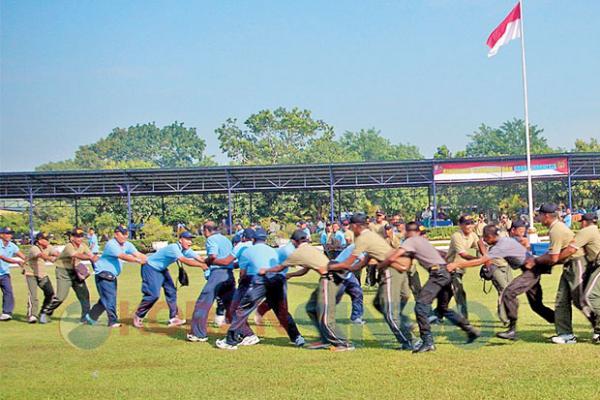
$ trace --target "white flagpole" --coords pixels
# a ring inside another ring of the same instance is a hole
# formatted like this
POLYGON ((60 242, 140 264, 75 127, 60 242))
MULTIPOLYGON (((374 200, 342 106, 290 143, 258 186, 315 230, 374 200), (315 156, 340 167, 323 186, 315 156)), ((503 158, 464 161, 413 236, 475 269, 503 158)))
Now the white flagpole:
POLYGON ((520 6, 520 12, 521 16, 520 19, 522 64, 522 75, 523 81, 524 101, 525 123, 526 145, 527 166, 528 196, 529 220, 530 227, 533 227, 534 206, 533 201, 532 179, 531 168, 530 140, 529 125, 528 102, 528 92, 525 49, 523 7, 523 0, 519 0, 520 6))

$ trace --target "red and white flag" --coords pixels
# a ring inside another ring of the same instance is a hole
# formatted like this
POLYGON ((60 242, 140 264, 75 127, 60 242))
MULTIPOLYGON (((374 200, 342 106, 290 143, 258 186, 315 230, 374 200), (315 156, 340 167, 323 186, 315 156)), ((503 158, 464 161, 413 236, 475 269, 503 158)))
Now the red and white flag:
POLYGON ((521 36, 521 28, 520 24, 521 20, 521 5, 519 1, 517 4, 509 14, 491 34, 487 40, 487 45, 490 49, 488 53, 488 58, 496 55, 500 47, 508 43, 508 42, 521 36))

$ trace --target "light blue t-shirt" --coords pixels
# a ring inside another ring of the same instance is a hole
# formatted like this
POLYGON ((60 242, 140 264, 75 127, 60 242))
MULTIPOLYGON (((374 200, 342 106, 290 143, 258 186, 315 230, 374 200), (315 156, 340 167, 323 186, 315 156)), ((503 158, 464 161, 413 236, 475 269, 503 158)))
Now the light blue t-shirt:
POLYGON ((327 244, 328 238, 328 233, 324 231, 323 231, 320 236, 320 241, 321 245, 325 246, 327 244))
MULTIPOLYGON (((355 248, 355 244, 351 244, 343 250, 334 260, 335 262, 339 263, 343 262, 349 258, 352 254, 355 248)), ((363 260, 366 255, 365 253, 361 253, 358 257, 354 263, 355 264, 363 260)), ((352 273, 352 272, 348 271, 346 272, 348 273, 344 274, 343 279, 348 279, 352 273)))
POLYGON ((335 234, 334 238, 340 243, 341 247, 346 247, 347 243, 343 232, 340 230, 339 230, 335 232, 335 234))
MULTIPOLYGON (((206 243, 206 251, 208 256, 214 255, 218 259, 223 259, 233 254, 233 246, 231 242, 228 238, 223 235, 219 233, 216 233, 207 238, 206 243)), ((234 262, 226 266, 212 265, 210 267, 211 270, 216 269, 234 269, 234 262)))
POLYGON ((107 242, 103 252, 101 256, 95 264, 95 272, 98 273, 104 271, 109 272, 116 276, 120 274, 122 267, 122 261, 117 257, 122 254, 127 254, 131 255, 137 252, 136 247, 131 242, 127 241, 122 245, 119 244, 116 239, 113 238, 107 242))
POLYGON ((88 245, 92 253, 97 253, 99 252, 98 239, 96 234, 91 235, 93 236, 88 236, 88 245))
MULTIPOLYGON (((19 251, 19 247, 13 242, 8 242, 5 246, 4 241, 0 240, 0 255, 9 258, 13 258, 18 251, 19 251)), ((9 267, 10 263, 3 261, 5 260, 0 260, 0 276, 10 274, 9 267)))
POLYGON ((253 245, 253 241, 243 241, 245 242, 240 242, 235 245, 233 249, 233 254, 235 258, 239 261, 242 255, 247 249, 253 245))
POLYGON ((169 266, 177 261, 180 257, 195 258, 197 254, 190 248, 184 251, 179 243, 173 243, 159 250, 155 253, 148 257, 147 264, 153 268, 159 271, 167 270, 169 266))
POLYGON ((247 275, 252 276, 257 275, 261 268, 270 268, 279 264, 279 256, 276 250, 264 243, 258 243, 250 247, 244 252, 239 261, 240 270, 245 270, 247 275))
POLYGON ((571 228, 572 222, 572 215, 570 214, 566 215, 565 214, 564 221, 565 225, 569 228, 571 228))
MULTIPOLYGON (((278 263, 281 265, 296 249, 292 242, 288 242, 286 245, 277 249, 278 256, 279 258, 278 263)), ((287 266, 285 269, 279 273, 285 275, 288 270, 287 266)))
POLYGON ((307 227, 302 230, 306 233, 306 234, 310 241, 311 236, 311 233, 309 228, 307 227))

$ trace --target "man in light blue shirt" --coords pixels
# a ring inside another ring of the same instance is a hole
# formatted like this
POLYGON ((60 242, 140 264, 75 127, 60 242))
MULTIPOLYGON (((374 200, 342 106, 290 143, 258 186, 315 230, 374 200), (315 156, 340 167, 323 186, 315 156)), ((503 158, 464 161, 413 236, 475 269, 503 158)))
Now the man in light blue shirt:
POLYGON ((99 253, 99 249, 98 238, 93 228, 89 228, 87 237, 88 241, 88 246, 93 254, 97 254, 99 253))
POLYGON ((206 243, 207 258, 204 260, 210 269, 210 274, 196 302, 191 325, 191 331, 187 336, 187 340, 191 342, 208 342, 207 329, 208 315, 213 303, 218 296, 221 300, 224 307, 229 313, 231 303, 235 289, 235 283, 233 272, 235 258, 233 254, 233 247, 232 242, 218 231, 217 226, 213 221, 207 221, 202 228, 204 236, 207 238, 206 243))
POLYGON ((283 294, 282 288, 286 278, 280 273, 269 274, 265 277, 258 274, 261 269, 269 268, 279 265, 280 256, 277 251, 265 243, 267 232, 259 226, 254 233, 254 245, 246 250, 239 261, 241 279, 248 277, 250 281, 250 285, 242 297, 239 305, 233 312, 233 319, 226 338, 216 341, 217 347, 228 350, 236 350, 238 345, 256 345, 260 340, 253 332, 247 324, 247 318, 258 306, 265 299, 271 305, 281 324, 285 328, 293 343, 299 346, 304 345, 304 340, 300 334, 294 321, 287 309, 287 298, 283 294))
POLYGON ((178 261, 189 266, 202 268, 203 270, 208 268, 201 258, 191 249, 192 244, 192 240, 195 236, 185 230, 180 236, 178 242, 170 244, 148 257, 147 263, 141 266, 142 288, 143 298, 133 318, 133 325, 138 328, 143 328, 143 319, 148 313, 152 307, 160 297, 160 289, 163 288, 167 304, 169 308, 169 319, 168 326, 173 327, 185 324, 187 320, 178 318, 177 295, 177 290, 168 269, 170 265, 178 261))
POLYGON ((120 274, 123 261, 132 263, 145 264, 147 261, 147 257, 138 251, 132 243, 127 240, 128 236, 128 230, 124 226, 120 225, 114 229, 114 238, 108 241, 101 256, 94 264, 96 285, 100 299, 91 309, 86 316, 86 320, 90 324, 94 325, 105 310, 108 317, 108 326, 112 328, 117 328, 122 325, 118 322, 117 309, 117 278, 120 274))
POLYGON ((11 278, 9 269, 11 264, 17 264, 22 266, 26 256, 21 252, 16 244, 12 242, 12 238, 15 232, 9 227, 4 227, 0 229, 0 288, 3 294, 2 313, 0 316, 0 321, 8 321, 12 319, 12 314, 15 304, 11 278), (16 256, 21 259, 12 258, 16 256))
MULTIPOLYGON (((336 296, 336 303, 339 303, 344 293, 346 293, 350 296, 352 304, 352 309, 350 319, 353 324, 364 325, 364 320, 362 319, 364 311, 364 306, 363 301, 364 297, 362 287, 355 274, 349 271, 346 271, 338 273, 343 279, 336 296)), ((332 261, 336 263, 341 263, 351 256, 355 246, 354 244, 350 244, 332 261)), ((355 265, 363 261, 365 255, 364 253, 359 256, 355 262, 355 265)))

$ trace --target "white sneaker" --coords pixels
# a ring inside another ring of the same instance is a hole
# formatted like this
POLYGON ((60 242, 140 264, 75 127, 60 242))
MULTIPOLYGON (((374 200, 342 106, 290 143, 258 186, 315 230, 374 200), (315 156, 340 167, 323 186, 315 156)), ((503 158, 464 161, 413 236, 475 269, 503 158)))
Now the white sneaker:
POLYGON ((577 339, 575 335, 571 334, 562 334, 564 335, 559 335, 551 337, 551 341, 556 344, 575 344, 577 343, 577 339))
POLYGON ((595 344, 600 344, 600 334, 597 334, 597 333, 592 336, 592 343, 595 344))
POLYGON ((219 328, 225 324, 226 320, 224 315, 216 315, 214 321, 214 326, 218 328, 219 328))
POLYGON ((234 346, 230 345, 226 342, 226 339, 220 339, 216 341, 216 346, 221 349, 226 350, 237 350, 238 348, 238 346, 234 346))
POLYGON ((120 323, 114 323, 110 325, 109 324, 109 328, 119 328, 123 325, 120 323))
POLYGON ((357 318, 352 320, 351 321, 352 324, 361 325, 365 325, 366 322, 361 318, 357 318))
POLYGON ((295 346, 299 347, 303 347, 305 344, 306 343, 304 338, 301 336, 299 336, 295 339, 294 344, 295 346))
POLYGON ((258 344, 260 341, 259 337, 255 335, 250 335, 252 336, 247 336, 238 344, 241 346, 250 346, 258 344))
POLYGON ((198 337, 192 334, 187 333, 186 340, 190 342, 206 342, 208 341, 208 337, 198 337))
POLYGON ((185 319, 181 319, 177 317, 176 317, 169 319, 168 327, 175 327, 185 325, 187 321, 185 319))
POLYGON ((8 321, 12 319, 12 316, 9 314, 4 314, 4 313, 0 315, 0 321, 8 321))
POLYGON ((39 322, 41 324, 45 324, 51 321, 48 315, 44 313, 40 313, 39 322))
POLYGON ((254 318, 254 322, 256 326, 261 326, 263 325, 264 317, 261 315, 257 313, 255 313, 254 318))
POLYGON ((29 315, 28 321, 30 324, 34 324, 34 323, 38 322, 38 320, 36 316, 31 315, 30 317, 29 315))

